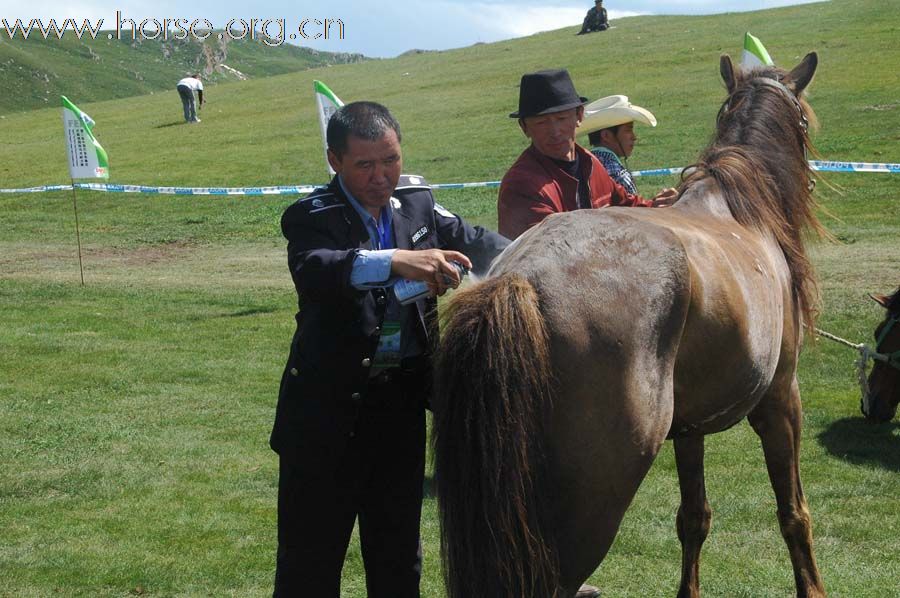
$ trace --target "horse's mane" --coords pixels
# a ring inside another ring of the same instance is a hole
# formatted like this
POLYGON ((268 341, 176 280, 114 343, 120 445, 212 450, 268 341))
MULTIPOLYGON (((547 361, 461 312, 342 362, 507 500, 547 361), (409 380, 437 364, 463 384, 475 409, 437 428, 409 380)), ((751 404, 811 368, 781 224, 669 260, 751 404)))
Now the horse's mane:
POLYGON ((745 71, 735 68, 732 92, 719 110, 715 137, 693 168, 685 171, 682 189, 708 178, 715 179, 735 219, 741 224, 771 231, 783 251, 791 276, 794 298, 807 327, 813 327, 818 311, 818 293, 813 267, 805 251, 802 235, 806 229, 821 235, 823 230, 814 212, 816 205, 812 195, 812 172, 807 161, 807 152, 814 152, 807 130, 808 123, 816 124, 815 115, 800 94, 795 103, 792 91, 761 79, 770 79, 791 87, 790 73, 777 67, 763 67, 745 71))

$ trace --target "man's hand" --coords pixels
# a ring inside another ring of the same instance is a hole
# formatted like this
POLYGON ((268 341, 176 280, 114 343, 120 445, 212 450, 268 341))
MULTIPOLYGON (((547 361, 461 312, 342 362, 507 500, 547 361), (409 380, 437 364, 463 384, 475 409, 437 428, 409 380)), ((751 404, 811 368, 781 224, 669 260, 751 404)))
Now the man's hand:
POLYGON ((674 188, 666 188, 659 192, 653 199, 653 207, 668 207, 675 203, 678 198, 678 191, 674 188))
POLYGON ((461 281, 459 273, 451 262, 457 262, 470 269, 472 268, 471 261, 463 254, 455 251, 435 249, 417 250, 398 250, 394 252, 391 263, 391 274, 407 279, 425 281, 436 296, 443 295, 448 288, 457 288, 461 281))

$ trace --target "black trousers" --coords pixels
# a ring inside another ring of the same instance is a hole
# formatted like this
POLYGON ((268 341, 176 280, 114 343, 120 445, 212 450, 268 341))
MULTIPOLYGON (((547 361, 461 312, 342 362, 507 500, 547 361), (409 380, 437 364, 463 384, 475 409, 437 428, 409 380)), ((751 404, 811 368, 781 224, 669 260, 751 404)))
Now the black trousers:
POLYGON ((425 415, 422 401, 410 400, 412 386, 408 381, 395 380, 369 389, 365 403, 360 406, 355 432, 335 470, 312 473, 300 463, 281 457, 278 504, 278 547, 274 597, 339 598, 341 573, 355 520, 359 518, 359 532, 369 598, 418 598, 422 556, 419 538, 425 455, 425 415))

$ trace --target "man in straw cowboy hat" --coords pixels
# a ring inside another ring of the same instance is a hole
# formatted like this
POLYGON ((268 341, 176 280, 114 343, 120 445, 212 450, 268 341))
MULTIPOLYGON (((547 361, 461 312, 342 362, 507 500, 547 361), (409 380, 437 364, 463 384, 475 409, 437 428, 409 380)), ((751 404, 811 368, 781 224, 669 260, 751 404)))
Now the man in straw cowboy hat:
POLYGON ((669 205, 674 199, 674 190, 666 190, 651 201, 629 192, 611 178, 596 157, 576 143, 576 131, 583 119, 587 99, 577 94, 568 72, 562 68, 527 74, 521 78, 518 110, 509 116, 518 119, 521 130, 532 141, 502 179, 498 200, 498 230, 504 236, 514 239, 552 213, 610 206, 641 206, 645 207, 669 205))
POLYGON ((627 165, 627 158, 631 156, 637 139, 634 129, 634 123, 639 122, 655 127, 657 122, 653 114, 644 108, 631 104, 627 96, 621 95, 614 95, 599 99, 585 106, 585 114, 584 119, 577 129, 577 133, 587 133, 592 153, 596 156, 612 178, 632 194, 637 194, 637 190, 627 165))

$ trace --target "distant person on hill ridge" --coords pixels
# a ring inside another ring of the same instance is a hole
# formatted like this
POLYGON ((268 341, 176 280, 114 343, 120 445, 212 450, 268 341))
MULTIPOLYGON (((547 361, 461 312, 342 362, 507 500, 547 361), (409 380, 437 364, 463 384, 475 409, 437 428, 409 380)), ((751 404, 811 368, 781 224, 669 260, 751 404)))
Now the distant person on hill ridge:
POLYGON ((200 120, 197 116, 197 104, 195 104, 194 91, 196 91, 200 107, 204 104, 203 93, 203 85, 200 79, 200 73, 183 78, 177 83, 177 90, 180 96, 183 106, 185 122, 197 122, 199 124, 200 120))
POLYGON ((581 29, 578 35, 599 31, 606 31, 609 27, 606 9, 602 6, 602 0, 595 0, 595 6, 588 10, 581 29))

